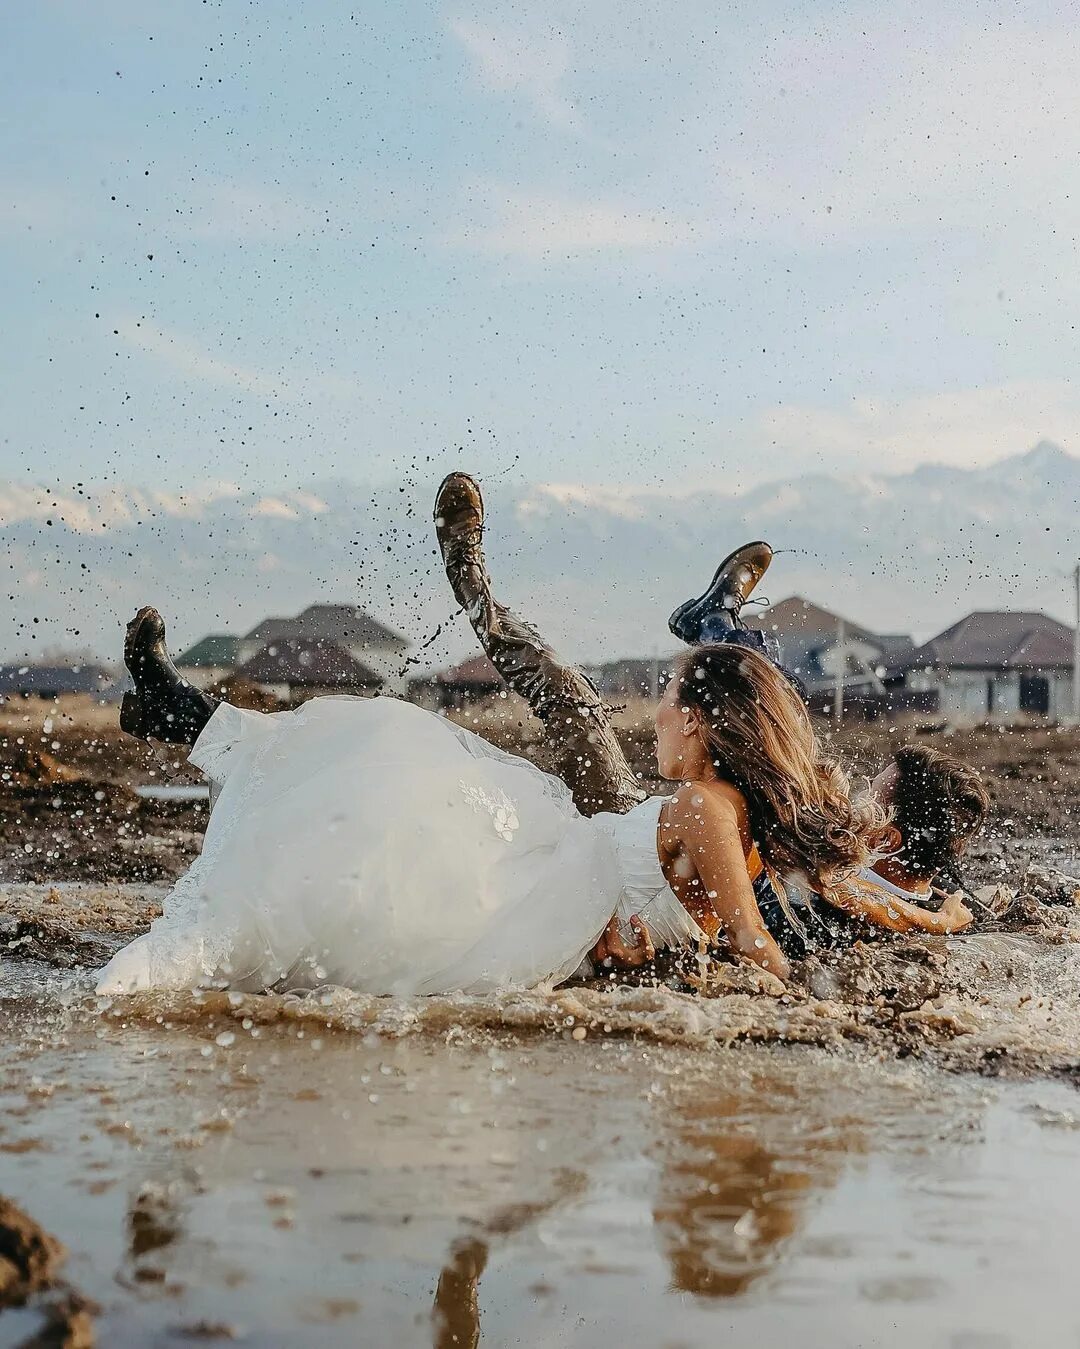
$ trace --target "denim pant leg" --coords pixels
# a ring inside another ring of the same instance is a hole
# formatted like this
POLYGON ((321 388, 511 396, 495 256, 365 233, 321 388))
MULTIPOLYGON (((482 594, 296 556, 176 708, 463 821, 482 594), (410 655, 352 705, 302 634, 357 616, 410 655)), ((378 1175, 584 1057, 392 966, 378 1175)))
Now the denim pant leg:
POLYGON ((727 644, 741 646, 758 652, 763 655, 780 670, 804 700, 808 697, 802 679, 784 666, 781 661, 779 645, 773 636, 756 629, 732 627, 726 612, 706 616, 701 625, 700 644, 727 644))

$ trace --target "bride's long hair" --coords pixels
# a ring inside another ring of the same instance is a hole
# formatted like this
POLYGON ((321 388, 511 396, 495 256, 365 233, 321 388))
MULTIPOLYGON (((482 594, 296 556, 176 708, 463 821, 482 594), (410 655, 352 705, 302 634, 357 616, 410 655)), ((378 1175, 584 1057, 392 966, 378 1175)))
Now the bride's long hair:
POLYGON ((681 657, 674 674, 681 704, 700 713, 701 733, 716 771, 745 795, 751 832, 765 865, 782 877, 805 877, 813 888, 827 897, 854 869, 867 863, 874 855, 873 839, 886 823, 885 810, 868 794, 853 800, 848 777, 838 761, 824 752, 814 732, 806 706, 784 674, 773 663, 753 649, 734 644, 715 644, 696 648, 681 657))

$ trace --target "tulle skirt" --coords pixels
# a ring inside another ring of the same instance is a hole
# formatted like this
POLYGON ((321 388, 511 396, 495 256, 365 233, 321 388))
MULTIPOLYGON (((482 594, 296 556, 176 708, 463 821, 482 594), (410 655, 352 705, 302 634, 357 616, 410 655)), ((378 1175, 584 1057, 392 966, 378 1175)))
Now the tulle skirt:
POLYGON ((189 757, 219 789, 200 856, 172 891, 151 930, 118 953, 100 973, 97 991, 109 994, 215 985, 247 990, 336 984, 375 994, 418 994, 531 986, 567 977, 596 940, 620 902, 621 878, 610 828, 579 815, 564 784, 523 759, 506 753, 442 718, 396 699, 328 697, 311 700, 294 711, 263 715, 224 705, 215 712, 189 757))

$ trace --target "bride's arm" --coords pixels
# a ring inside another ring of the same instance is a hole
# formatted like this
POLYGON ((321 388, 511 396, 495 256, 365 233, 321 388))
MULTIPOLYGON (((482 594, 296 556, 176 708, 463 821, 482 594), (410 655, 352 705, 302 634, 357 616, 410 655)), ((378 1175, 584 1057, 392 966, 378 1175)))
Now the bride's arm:
POLYGON ((711 940, 723 929, 732 950, 785 980, 790 976, 790 965, 764 923, 750 882, 735 808, 729 801, 691 787, 681 789, 666 808, 665 823, 692 863, 704 894, 694 898, 692 883, 672 885, 677 896, 691 914, 701 923, 702 900, 707 897, 716 919, 702 924, 711 940))

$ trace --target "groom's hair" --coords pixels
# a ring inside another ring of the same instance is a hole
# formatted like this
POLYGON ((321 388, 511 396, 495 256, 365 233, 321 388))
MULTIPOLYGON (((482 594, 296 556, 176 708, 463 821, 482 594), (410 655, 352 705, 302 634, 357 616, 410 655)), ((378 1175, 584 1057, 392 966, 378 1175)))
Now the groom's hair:
POLYGON ((978 775, 970 765, 937 749, 921 746, 904 746, 895 755, 897 774, 892 803, 895 823, 903 839, 895 857, 913 878, 927 881, 944 868, 954 866, 985 821, 990 805, 990 798, 978 775))

